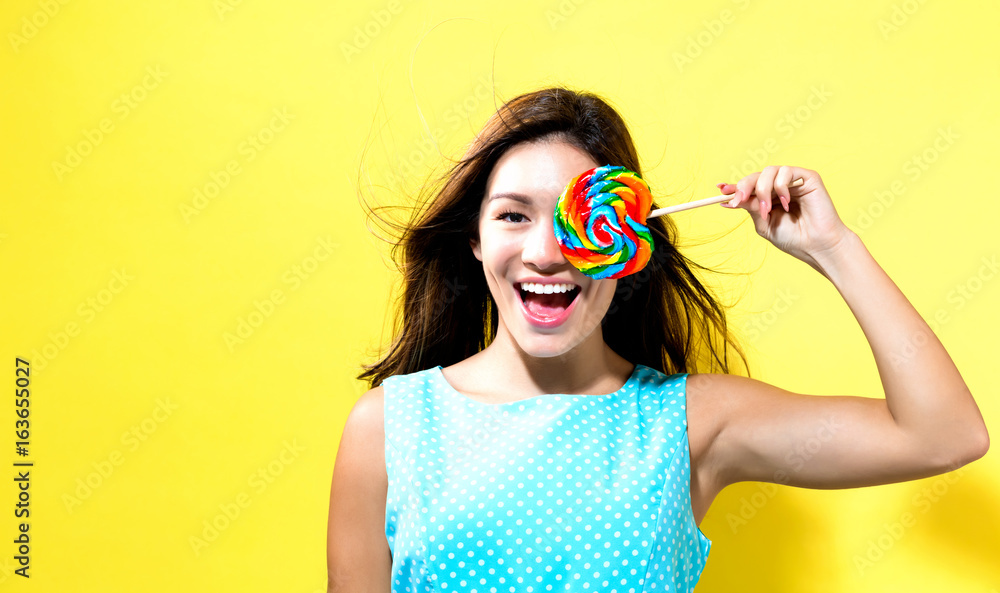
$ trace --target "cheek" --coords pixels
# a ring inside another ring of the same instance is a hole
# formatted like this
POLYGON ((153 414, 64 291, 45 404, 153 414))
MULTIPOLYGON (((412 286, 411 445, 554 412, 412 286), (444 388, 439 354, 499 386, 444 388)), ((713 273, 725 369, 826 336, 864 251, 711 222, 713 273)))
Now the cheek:
POLYGON ((521 249, 521 245, 520 241, 515 234, 493 233, 495 234, 484 236, 480 244, 480 251, 482 255, 482 261, 488 265, 498 266, 506 264, 510 262, 517 257, 521 249))
POLYGON ((615 295, 617 287, 617 281, 611 281, 601 286, 599 293, 600 295, 600 302, 604 305, 609 305, 612 301, 615 295))

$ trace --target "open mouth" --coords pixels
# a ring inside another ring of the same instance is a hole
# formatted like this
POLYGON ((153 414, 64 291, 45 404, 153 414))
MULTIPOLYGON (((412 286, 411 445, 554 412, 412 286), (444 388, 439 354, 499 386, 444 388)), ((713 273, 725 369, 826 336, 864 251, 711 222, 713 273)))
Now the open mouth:
POLYGON ((515 284, 523 304, 527 312, 540 320, 554 320, 560 317, 572 304, 581 290, 579 286, 567 283, 563 284, 543 284, 526 282, 515 284))

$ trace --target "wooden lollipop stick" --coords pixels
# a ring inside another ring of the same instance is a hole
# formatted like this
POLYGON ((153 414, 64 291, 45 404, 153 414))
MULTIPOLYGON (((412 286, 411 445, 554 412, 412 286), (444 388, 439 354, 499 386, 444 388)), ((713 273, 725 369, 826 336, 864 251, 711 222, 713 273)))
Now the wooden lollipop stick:
MULTIPOLYGON (((724 202, 733 199, 734 194, 728 195, 721 195, 702 199, 654 210, 646 218, 652 218, 676 212, 724 202)), ((787 187, 796 187, 802 185, 804 182, 802 178, 797 178, 787 187)))

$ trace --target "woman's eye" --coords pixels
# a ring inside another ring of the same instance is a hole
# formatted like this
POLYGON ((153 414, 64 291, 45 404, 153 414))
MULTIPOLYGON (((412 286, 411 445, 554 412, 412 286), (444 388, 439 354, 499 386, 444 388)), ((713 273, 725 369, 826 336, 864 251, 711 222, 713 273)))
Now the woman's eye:
POLYGON ((497 220, 506 220, 513 223, 523 222, 524 218, 522 214, 516 212, 510 211, 506 211, 497 215, 497 220))

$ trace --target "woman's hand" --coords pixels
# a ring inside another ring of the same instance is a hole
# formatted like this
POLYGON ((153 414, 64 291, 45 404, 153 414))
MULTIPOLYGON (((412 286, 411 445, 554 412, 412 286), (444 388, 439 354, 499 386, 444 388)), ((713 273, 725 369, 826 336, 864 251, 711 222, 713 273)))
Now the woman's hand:
POLYGON ((721 203, 725 207, 746 209, 753 221, 758 233, 781 250, 807 263, 822 273, 819 261, 835 253, 844 239, 851 232, 841 220, 818 173, 804 168, 787 166, 767 166, 762 171, 745 176, 735 184, 717 184, 724 195, 734 194, 734 200, 721 203), (795 178, 802 178, 804 184, 791 188, 787 187, 795 178), (775 201, 780 201, 781 208, 772 208, 775 201))

